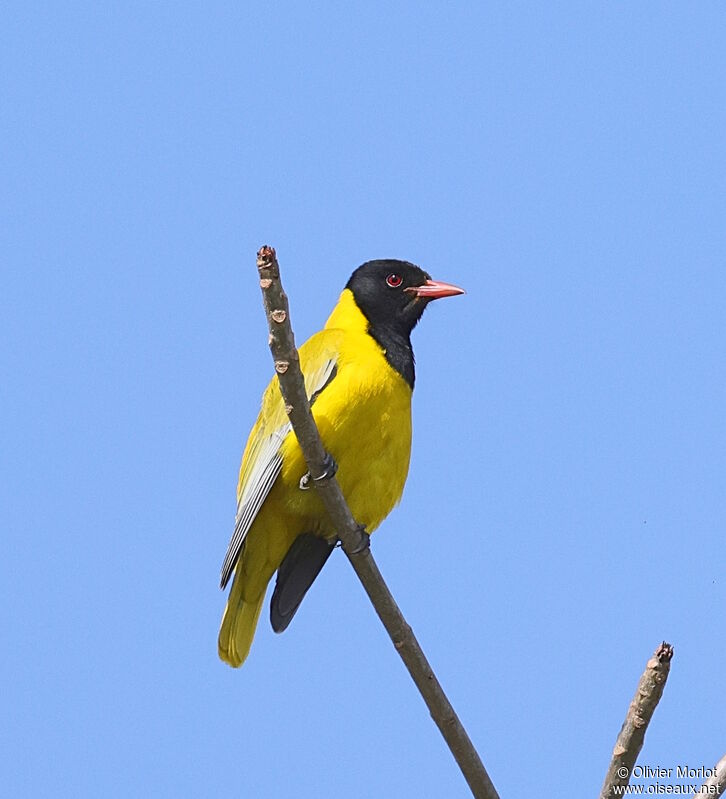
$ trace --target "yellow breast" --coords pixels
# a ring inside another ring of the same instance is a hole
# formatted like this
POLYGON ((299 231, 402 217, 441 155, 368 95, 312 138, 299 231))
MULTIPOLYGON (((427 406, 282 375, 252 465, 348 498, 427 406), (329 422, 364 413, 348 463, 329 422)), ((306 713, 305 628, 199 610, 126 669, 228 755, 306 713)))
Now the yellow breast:
MULTIPOLYGON (((326 325, 326 330, 338 337, 338 360, 336 377, 314 402, 313 413, 325 446, 339 464, 337 478, 355 518, 371 532, 380 524, 401 498, 409 467, 411 443, 411 389, 404 379, 388 364, 380 347, 367 333, 367 321, 355 304, 351 293, 346 289, 326 325)), ((302 491, 298 489, 291 498, 296 515, 302 515, 320 534, 333 535, 326 515, 314 490, 302 491)), ((288 488, 296 485, 307 470, 294 435, 290 434, 282 445, 283 464, 282 481, 288 488)))

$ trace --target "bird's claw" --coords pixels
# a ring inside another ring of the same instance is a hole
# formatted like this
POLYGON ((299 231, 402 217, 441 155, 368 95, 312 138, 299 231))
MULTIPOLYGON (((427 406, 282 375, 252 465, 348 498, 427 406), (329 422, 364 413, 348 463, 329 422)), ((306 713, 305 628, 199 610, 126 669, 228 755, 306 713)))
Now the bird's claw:
POLYGON ((357 555, 370 548, 370 535, 367 531, 364 525, 358 525, 358 532, 360 537, 358 543, 347 553, 351 555, 357 555))
POLYGON ((323 462, 323 466, 324 470, 322 474, 312 479, 316 482, 319 482, 333 477, 338 472, 338 465, 330 453, 326 452, 323 462))
POLYGON ((318 477, 312 477, 309 471, 300 479, 299 486, 300 490, 308 490, 312 483, 318 483, 331 478, 338 472, 338 466, 331 454, 326 452, 323 462, 323 472, 318 477))

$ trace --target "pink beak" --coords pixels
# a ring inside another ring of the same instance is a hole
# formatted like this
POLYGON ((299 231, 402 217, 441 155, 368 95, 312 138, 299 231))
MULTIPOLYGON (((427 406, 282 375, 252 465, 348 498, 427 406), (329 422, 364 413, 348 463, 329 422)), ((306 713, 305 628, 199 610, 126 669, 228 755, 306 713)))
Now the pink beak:
POLYGON ((419 297, 430 299, 434 299, 463 294, 466 294, 463 289, 454 285, 439 281, 428 279, 422 286, 410 287, 404 290, 419 297))

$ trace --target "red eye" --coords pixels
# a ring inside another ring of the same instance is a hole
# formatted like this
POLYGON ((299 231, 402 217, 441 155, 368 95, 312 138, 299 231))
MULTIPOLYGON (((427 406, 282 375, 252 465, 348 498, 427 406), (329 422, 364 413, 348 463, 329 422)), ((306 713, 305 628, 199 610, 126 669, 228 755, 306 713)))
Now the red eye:
POLYGON ((386 281, 387 285, 392 288, 396 288, 402 285, 403 280, 401 276, 395 273, 387 276, 386 281))

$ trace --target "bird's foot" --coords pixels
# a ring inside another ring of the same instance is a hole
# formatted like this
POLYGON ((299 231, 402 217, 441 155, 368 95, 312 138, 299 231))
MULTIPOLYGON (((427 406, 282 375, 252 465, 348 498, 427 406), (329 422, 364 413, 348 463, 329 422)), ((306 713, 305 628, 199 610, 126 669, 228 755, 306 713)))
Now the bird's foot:
POLYGON ((331 454, 326 452, 323 462, 323 472, 318 477, 312 477, 309 471, 300 479, 299 486, 300 490, 308 490, 312 484, 318 483, 331 478, 338 472, 338 466, 331 454))
POLYGON ((326 452, 323 462, 323 473, 313 479, 316 483, 333 477, 338 472, 338 465, 330 453, 326 452))
POLYGON ((370 536, 364 525, 358 525, 359 540, 351 550, 346 554, 352 555, 356 555, 370 548, 370 536))

